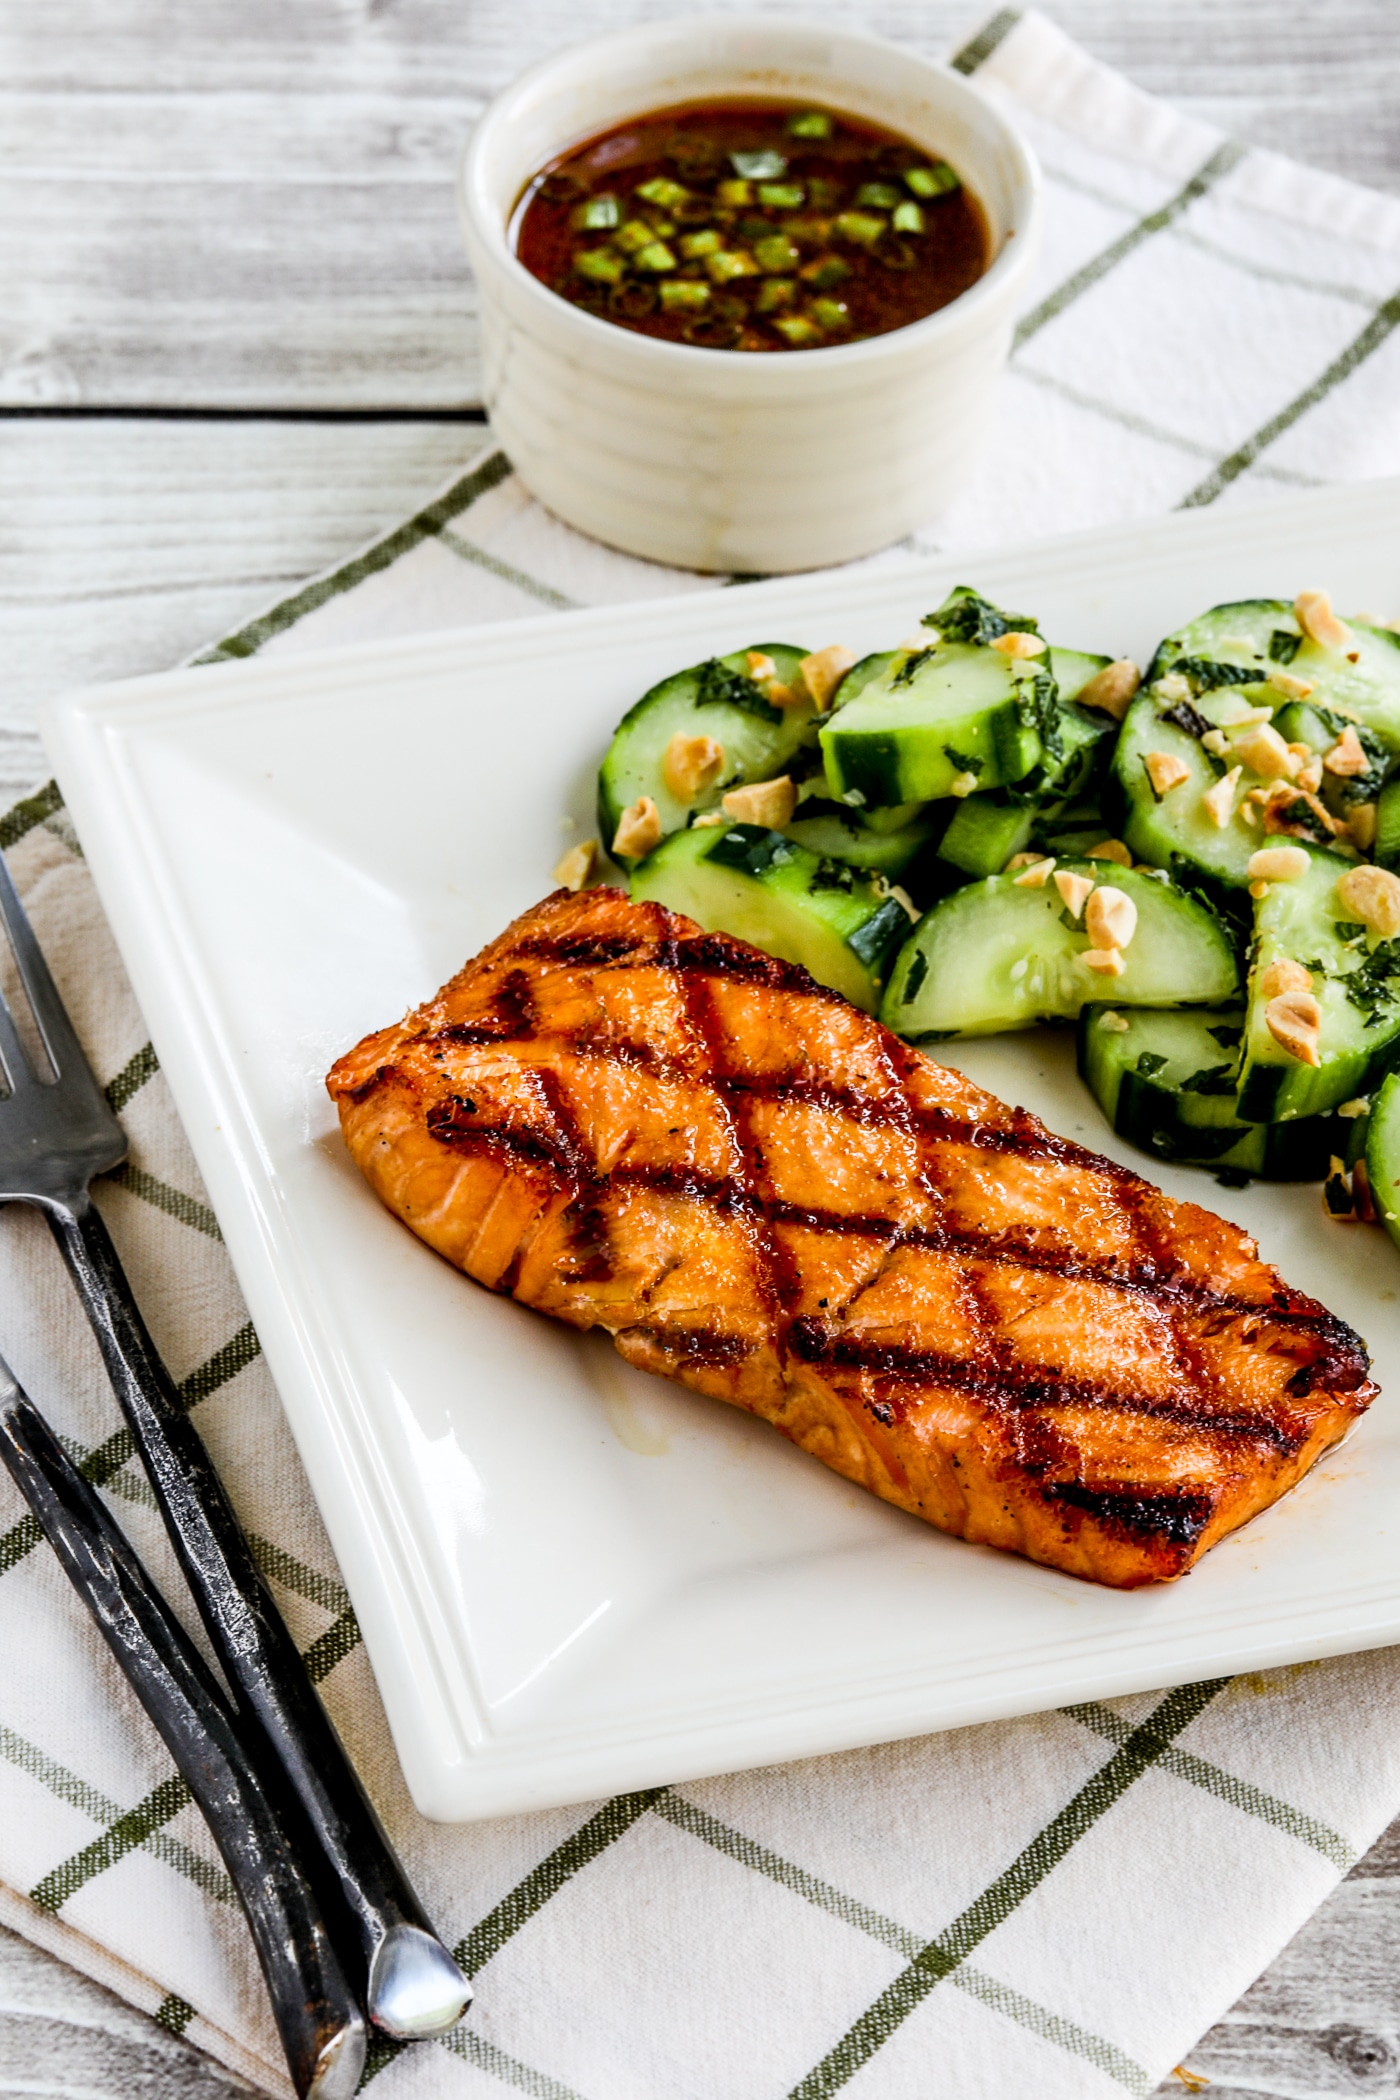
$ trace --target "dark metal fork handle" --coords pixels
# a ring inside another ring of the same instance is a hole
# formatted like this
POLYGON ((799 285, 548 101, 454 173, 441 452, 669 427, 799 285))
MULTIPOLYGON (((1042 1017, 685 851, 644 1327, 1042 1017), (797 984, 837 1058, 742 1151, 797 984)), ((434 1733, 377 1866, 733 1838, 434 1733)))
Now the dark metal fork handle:
POLYGON ((366 2051, 366 2026, 323 1924, 318 1900, 301 1871, 211 1674, 154 1587, 129 1543, 0 1359, 0 1455, 172 1756, 213 1835, 249 1922, 296 2091, 305 2100, 348 2100, 358 2086, 366 2051))
POLYGON ((108 1372, 157 1497, 171 1540, 239 1709, 246 1742, 271 1791, 289 1787, 314 1833, 331 1874, 321 1893, 330 1919, 339 1914, 354 1940, 371 2018, 393 2035, 422 2039, 447 2031, 471 2000, 470 1988, 426 1918, 311 1684, 294 1641, 268 1589, 209 1456, 145 1327, 110 1236, 90 1197, 77 1206, 50 1204, 44 1208, 96 1333, 108 1372))

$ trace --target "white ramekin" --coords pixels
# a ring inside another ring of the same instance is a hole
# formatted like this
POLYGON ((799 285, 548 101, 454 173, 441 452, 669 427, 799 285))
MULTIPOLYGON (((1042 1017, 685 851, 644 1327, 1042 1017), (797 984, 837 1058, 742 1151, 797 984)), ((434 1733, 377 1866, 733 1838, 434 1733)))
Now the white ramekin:
POLYGON ((591 40, 535 66, 492 102, 470 138, 461 167, 460 206, 466 246, 479 286, 485 399, 497 437, 530 490, 565 521, 610 544, 656 561, 702 570, 788 572, 847 560, 886 545, 936 514, 963 480, 984 438, 1039 231, 1040 180, 1030 149, 991 101, 954 71, 883 40, 817 24, 743 13, 662 21, 591 40), (946 308, 904 328, 847 346, 763 355, 697 348, 647 337, 595 318, 550 291, 519 263, 507 239, 508 220, 529 176, 563 149, 630 117, 670 105, 745 95, 796 99, 876 120, 952 161, 980 199, 989 218, 994 260, 982 279, 946 308))

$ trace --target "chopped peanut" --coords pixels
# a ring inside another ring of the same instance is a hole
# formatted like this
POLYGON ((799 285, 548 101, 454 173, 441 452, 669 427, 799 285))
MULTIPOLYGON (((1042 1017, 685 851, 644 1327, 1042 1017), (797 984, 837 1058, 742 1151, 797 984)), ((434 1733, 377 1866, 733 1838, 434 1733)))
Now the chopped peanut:
POLYGON ((1178 672, 1169 672, 1154 682, 1153 691, 1157 697, 1168 703, 1192 699, 1192 692, 1189 682, 1185 676, 1178 672))
POLYGON ((994 639, 991 644, 992 648, 1015 660, 1027 660, 1041 656, 1045 652, 1046 644, 1040 636, 1026 632, 1010 631, 994 639))
POLYGON ((1310 991, 1294 990, 1275 995, 1266 1005, 1264 1019, 1270 1034, 1294 1059, 1314 1067, 1319 1067, 1318 1046, 1322 1016, 1320 1006, 1310 991))
POLYGON ((1039 888, 1045 885, 1055 866, 1053 858, 1042 859, 1027 867, 1013 878, 1013 886, 1019 886, 1039 888))
POLYGON ((1354 726, 1348 723, 1337 743, 1323 756, 1324 769, 1337 777, 1355 777, 1368 772, 1370 762, 1354 726))
POLYGON ((1305 635, 1322 647, 1342 649, 1350 638, 1349 631, 1333 612, 1327 592, 1308 590, 1299 594, 1295 600, 1294 610, 1299 624, 1305 635))
POLYGON ((1348 826, 1351 837, 1357 847, 1363 851, 1370 851, 1375 843, 1377 823, 1377 806, 1374 802, 1354 805, 1351 811, 1348 826))
POLYGON ((709 828, 722 826, 729 821, 721 810, 713 810, 693 817, 691 828, 709 828))
POLYGON ((721 776, 725 762, 724 746, 716 740, 706 735, 688 736, 679 730, 670 740, 663 758, 663 779, 668 792, 679 802, 692 803, 721 776))
POLYGON ((594 874, 599 850, 597 841, 590 839, 575 845, 566 851, 552 872, 555 884, 572 892, 578 892, 585 888, 594 874))
POLYGON ((1265 675, 1269 685, 1290 699, 1305 700, 1311 695, 1314 689, 1312 682, 1296 676, 1277 666, 1271 666, 1265 675))
POLYGON ((1013 855, 1007 862, 1003 872, 1008 873, 1039 864, 1044 856, 1032 851, 1024 851, 1013 855))
POLYGON ((1054 874, 1054 882, 1063 902, 1073 918, 1078 918, 1082 913, 1085 903, 1095 886, 1092 880, 1069 870, 1057 870, 1054 874))
POLYGON ((1096 888, 1088 900, 1084 914, 1086 930, 1096 949, 1125 948, 1131 943, 1137 925, 1137 907, 1126 893, 1111 886, 1104 885, 1096 888))
MULTIPOLYGON (((1371 1105, 1369 1097, 1354 1097, 1336 1107, 1335 1113, 1338 1117, 1349 1120, 1354 1120, 1369 1114, 1371 1105)), ((1374 621, 1368 624, 1379 624, 1374 621)))
POLYGON ((1352 1190, 1355 1216, 1358 1222, 1369 1224, 1377 1222, 1377 1215, 1370 1186, 1368 1169, 1364 1158, 1357 1158, 1352 1170, 1352 1190))
POLYGON ((613 855, 633 859, 642 859, 660 843, 663 834, 661 820, 654 799, 644 795, 622 813, 614 838, 612 847, 613 855))
POLYGON ((1302 848, 1295 846, 1279 846, 1261 849, 1252 854, 1246 871, 1251 879, 1272 882, 1297 880, 1307 873, 1310 858, 1302 848))
POLYGON ((941 638, 936 630, 927 630, 906 639, 898 645, 898 651, 910 654, 917 654, 937 645, 941 638))
POLYGON ((1141 683, 1141 673, 1137 665, 1128 659, 1121 659, 1111 663, 1095 674, 1076 696, 1079 703, 1097 708, 1117 720, 1122 720, 1141 683))
POLYGON ((1281 782, 1274 782, 1264 812, 1264 829, 1270 835, 1313 837, 1319 827, 1336 837, 1345 827, 1328 812, 1313 792, 1281 782), (1300 802, 1304 806, 1305 816, 1297 813, 1300 802))
POLYGON ((1230 748, 1228 740, 1221 729, 1215 728, 1206 732, 1200 739, 1203 748, 1215 756, 1224 757, 1230 748))
POLYGON ((783 683, 775 679, 768 682, 763 689, 765 697, 770 705, 782 709, 804 705, 808 697, 805 688, 783 683))
POLYGON ((1400 932, 1400 878, 1387 870, 1367 864, 1351 869, 1337 880, 1336 899, 1348 918, 1359 920, 1382 937, 1391 938, 1400 932))
POLYGON ((1191 770, 1188 764, 1176 755, 1158 751, 1146 753, 1143 762, 1154 794, 1159 798, 1191 778, 1191 770))
MULTIPOLYGON (((830 645, 803 658, 799 666, 801 677, 817 711, 825 711, 838 684, 857 660, 854 652, 841 645, 830 645)), ((931 633, 917 647, 929 647, 936 637, 931 633)))
POLYGON ((1250 828, 1258 828, 1258 815, 1256 806, 1246 800, 1240 806, 1238 813, 1245 824, 1250 828))
POLYGON ((1231 820, 1235 790, 1241 775, 1242 768, 1236 765, 1202 794, 1201 805, 1210 819, 1218 828, 1225 829, 1231 820))
POLYGON ((729 818, 779 830, 791 821, 797 802, 797 787, 787 775, 766 781, 748 784, 728 791, 722 798, 722 809, 729 818))
POLYGON ((1231 755, 1243 761, 1250 769, 1266 779, 1290 778, 1296 767, 1284 739, 1267 723, 1262 723, 1252 729, 1248 736, 1234 742, 1231 755))
POLYGON ((1105 1010, 1100 1014, 1098 1024, 1100 1028, 1107 1032, 1121 1033, 1128 1032, 1131 1025, 1127 1019, 1114 1010, 1105 1010))
POLYGON ((1087 850, 1085 857, 1094 860, 1107 860, 1128 868, 1132 867, 1132 855, 1126 845, 1120 840, 1110 838, 1101 841, 1093 847, 1087 850))
POLYGON ((777 675, 776 665, 770 655, 756 650, 746 651, 748 674, 751 679, 760 684, 776 679, 777 675))
POLYGON ((977 775, 970 771, 960 771, 953 776, 949 784, 949 791, 952 796, 963 800, 974 792, 977 786, 977 775))
POLYGON ((1313 982, 1310 972, 1301 964, 1288 958, 1281 957, 1268 964, 1260 974, 1257 987, 1258 995, 1267 1002, 1284 993, 1296 991, 1310 992, 1313 982))
POLYGON ((1261 901, 1269 894, 1270 884, 1266 881, 1257 879, 1250 881, 1248 888, 1248 895, 1256 902, 1261 901))
POLYGON ((1227 710, 1222 717, 1223 726, 1228 729, 1237 729, 1271 721, 1273 710, 1271 706, 1248 706, 1237 700, 1227 704, 1227 710))
POLYGON ((1087 949, 1080 954, 1079 959, 1084 965, 1098 974, 1108 976, 1122 976, 1125 967, 1120 950, 1116 948, 1102 949, 1087 949))

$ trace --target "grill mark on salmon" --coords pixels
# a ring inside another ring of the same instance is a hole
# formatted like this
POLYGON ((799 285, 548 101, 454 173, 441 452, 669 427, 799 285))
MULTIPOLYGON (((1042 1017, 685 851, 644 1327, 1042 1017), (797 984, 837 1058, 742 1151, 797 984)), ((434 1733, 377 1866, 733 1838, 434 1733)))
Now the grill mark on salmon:
POLYGON ((1286 1491, 1374 1397, 1364 1348, 1344 1322, 1281 1282, 1242 1233, 1192 1205, 1173 1204, 1134 1172, 1065 1140, 932 1062, 790 965, 614 891, 555 895, 515 924, 422 1009, 341 1058, 328 1080, 350 1149, 389 1208, 477 1280, 579 1326, 604 1325, 626 1358, 752 1410, 853 1479, 939 1526, 1125 1587, 1178 1575, 1222 1535, 1286 1491))

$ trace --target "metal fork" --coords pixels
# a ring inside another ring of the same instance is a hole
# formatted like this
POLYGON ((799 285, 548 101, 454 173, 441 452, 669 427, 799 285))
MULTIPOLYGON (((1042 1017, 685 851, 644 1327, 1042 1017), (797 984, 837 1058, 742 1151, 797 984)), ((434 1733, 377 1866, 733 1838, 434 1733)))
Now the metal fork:
POLYGON ((110 1236, 89 1192, 90 1180, 125 1159, 128 1141, 89 1067, 0 854, 0 917, 55 1079, 47 1082, 33 1071, 8 1004, 0 994, 0 1059, 10 1091, 0 1103, 0 1201, 35 1204, 47 1218, 97 1337, 111 1382, 155 1493, 173 1547, 235 1701, 244 1744, 269 1791, 303 1821, 310 1843, 300 1847, 320 1895, 332 1941, 373 2022, 393 2037, 424 2040, 450 2030, 471 2000, 470 1985, 430 1924, 329 1721, 197 1431, 148 1333, 110 1236))

